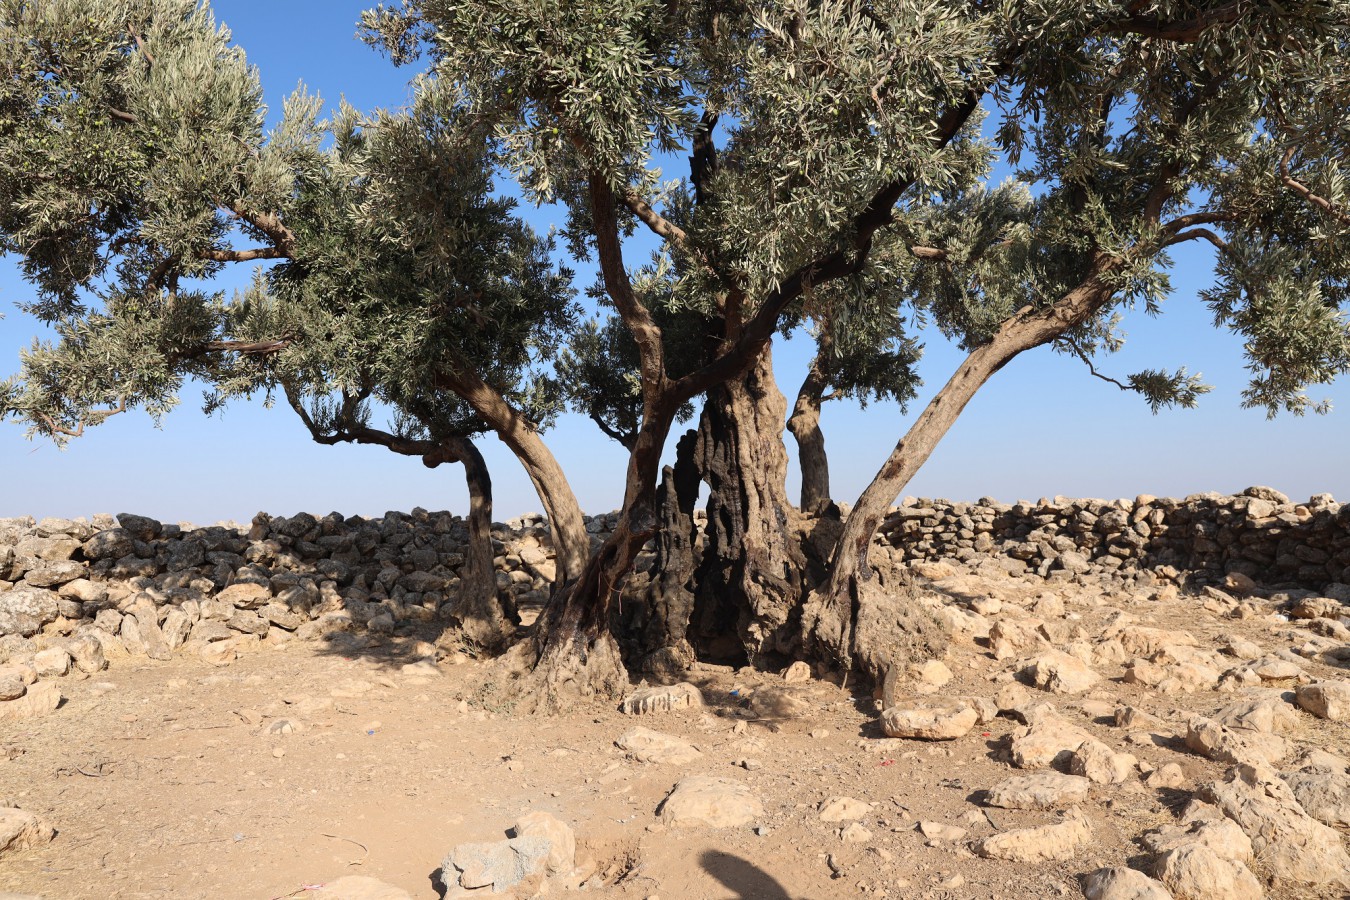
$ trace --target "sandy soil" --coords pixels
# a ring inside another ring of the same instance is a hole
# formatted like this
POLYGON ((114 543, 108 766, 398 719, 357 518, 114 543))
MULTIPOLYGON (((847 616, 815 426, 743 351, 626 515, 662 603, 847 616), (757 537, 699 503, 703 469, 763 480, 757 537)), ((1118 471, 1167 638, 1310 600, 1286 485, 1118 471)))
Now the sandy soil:
MULTIPOLYGON (((1085 808, 1095 828, 1095 845, 1069 862, 1031 865, 975 858, 966 843, 1000 830, 1054 821, 1054 813, 983 808, 978 792, 1011 775, 1001 740, 1019 724, 1004 716, 952 742, 902 741, 881 736, 874 701, 820 680, 801 687, 813 710, 805 719, 784 722, 749 719, 742 698, 758 686, 782 682, 778 675, 702 666, 690 678, 703 690, 707 708, 637 718, 597 703, 560 718, 516 717, 492 681, 501 677, 494 666, 451 653, 430 673, 403 670, 435 635, 421 634, 374 644, 291 644, 263 650, 218 669, 188 655, 163 663, 121 658, 101 674, 60 680, 67 701, 53 714, 0 730, 0 797, 44 817, 59 833, 51 845, 0 859, 0 889, 39 894, 48 900, 91 898, 274 898, 319 896, 305 889, 347 874, 372 875, 424 899, 440 896, 433 878, 447 852, 459 842, 497 840, 521 812, 544 809, 571 824, 578 838, 578 860, 592 863, 580 893, 619 898, 826 898, 859 896, 957 898, 1079 897, 1081 873, 1143 858, 1135 839, 1148 828, 1172 822, 1197 784, 1220 777, 1226 768, 1187 751, 1176 736, 1188 711, 1210 712, 1243 696, 1206 691, 1165 697, 1119 681, 1120 667, 1101 666, 1102 685, 1074 698, 1043 695, 1079 726, 1157 766, 1177 761, 1187 773, 1186 790, 1153 790, 1139 782, 1095 787, 1085 808), (763 821, 732 829, 668 829, 655 813, 662 799, 684 774, 718 774, 748 783, 765 803, 763 821), (685 738, 704 753, 696 763, 668 767, 627 760, 612 742, 635 723, 685 738), (1146 746, 1127 742, 1127 730, 1081 710, 1091 700, 1127 703, 1159 716, 1165 723, 1146 746), (862 822, 872 837, 850 844, 815 811, 821 800, 844 794, 874 805, 862 822), (965 842, 929 842, 914 827, 920 819, 959 825, 969 833, 965 842)), ((1007 582, 1009 614, 1028 615, 1047 591, 1064 597, 1067 621, 1091 629, 1114 609, 1126 608, 1143 623, 1188 630, 1210 648, 1235 633, 1273 650, 1296 645, 1301 628, 1267 617, 1232 621, 1204 611, 1196 598, 1149 602, 1144 596, 1007 582)), ((955 645, 946 662, 955 676, 935 697, 993 696, 1017 667, 970 641, 955 645)), ((1350 745, 1350 727, 1299 714, 1304 729, 1290 739, 1344 753, 1350 745)), ((1339 896, 1277 885, 1268 894, 1277 898, 1339 896)), ((1345 677, 1345 671, 1310 659, 1305 668, 1316 677, 1345 677)))

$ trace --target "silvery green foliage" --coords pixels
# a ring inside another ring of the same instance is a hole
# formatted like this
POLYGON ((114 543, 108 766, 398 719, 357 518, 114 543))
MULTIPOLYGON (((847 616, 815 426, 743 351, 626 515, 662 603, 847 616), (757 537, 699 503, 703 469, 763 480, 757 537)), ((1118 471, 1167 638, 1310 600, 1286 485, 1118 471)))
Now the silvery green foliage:
MULTIPOLYGON (((473 425, 443 388, 445 375, 472 369, 540 422, 562 401, 545 368, 572 323, 566 275, 548 264, 548 247, 488 191, 494 171, 514 173, 529 200, 562 200, 569 212, 563 239, 579 258, 596 247, 589 193, 597 179, 625 200, 624 229, 642 227, 634 201, 645 201, 684 237, 667 241, 661 266, 632 273, 640 299, 666 317, 690 316, 709 343, 703 356, 668 353, 684 361, 713 359, 764 308, 778 330, 813 321, 839 335, 840 385, 912 391, 917 327, 931 325, 968 348, 983 344, 1021 310, 1044 310, 1093 280, 1107 280, 1113 293, 1084 320, 1067 322, 1055 346, 1090 361, 1120 345, 1119 314, 1132 306, 1157 313, 1169 295, 1169 248, 1199 240, 1215 248, 1214 283, 1205 295, 1218 324, 1242 335, 1253 375, 1246 401, 1272 410, 1317 408, 1304 386, 1327 382, 1350 367, 1346 317, 1347 241, 1348 0, 1091 0, 950 0, 560 3, 543 0, 412 0, 365 14, 362 34, 401 63, 425 60, 411 109, 365 116, 349 109, 322 123, 318 101, 298 92, 276 131, 265 135, 258 79, 205 5, 183 0, 0 0, 0 247, 18 255, 36 294, 29 306, 61 335, 25 357, 25 375, 3 386, 4 409, 55 435, 127 404, 162 413, 188 375, 216 384, 217 397, 290 386, 331 419, 338 403, 385 401, 411 420, 473 425), (221 266, 251 259, 282 259, 241 299, 208 291, 221 266), (658 168, 706 138, 715 146, 681 174, 658 168), (989 185, 989 166, 998 157, 1019 168, 1012 184, 989 185), (866 375, 877 351, 892 354, 885 370, 866 375), (266 353, 239 354, 234 342, 268 345, 266 353)), ((1160 405, 1194 402, 1204 384, 1180 370, 1142 372, 1116 381, 1160 405)))
MULTIPOLYGON (((589 242, 585 179, 598 172, 618 191, 644 197, 688 235, 671 247, 669 303, 717 319, 727 296, 739 297, 743 318, 788 289, 802 294, 780 321, 858 322, 879 311, 910 328, 929 323, 967 347, 979 346, 1018 310, 1045 308, 1075 289, 1104 257, 1114 296, 1087 321, 1069 324, 1055 346, 1088 360, 1119 347, 1118 313, 1135 306, 1156 314, 1170 293, 1168 249, 1201 240, 1216 247, 1214 287, 1205 294, 1219 324, 1243 335, 1253 376, 1247 403, 1299 412, 1311 405, 1303 386, 1329 382, 1350 364, 1344 306, 1347 258, 1346 150, 1350 5, 1343 0, 1223 3, 1198 0, 983 2, 789 0, 785 2, 556 4, 539 0, 408 0, 365 14, 365 37, 405 63, 424 55, 447 102, 491 128, 497 153, 530 195, 568 203, 573 249, 584 254, 589 242), (711 124, 716 165, 695 162, 683 180, 668 182, 654 162, 674 145, 690 147, 711 124), (955 138, 934 136, 981 104, 994 116, 987 141, 975 131, 976 111, 955 138), (989 163, 998 156, 1020 168, 1014 184, 986 185, 989 163), (889 224, 858 237, 880 215, 889 224)), ((1152 406, 1191 405, 1206 386, 1184 370, 1139 372, 1116 383, 1142 394, 1152 406)), ((873 331, 912 349, 915 335, 888 326, 873 331)), ((914 376, 900 360, 887 380, 913 388, 914 376)))
POLYGON ((333 121, 321 121, 322 102, 301 90, 286 101, 278 128, 266 134, 258 78, 204 4, 167 0, 47 2, 0 2, 0 248, 17 255, 37 296, 26 307, 58 332, 56 341, 33 344, 18 376, 0 386, 0 413, 28 422, 31 432, 63 440, 118 410, 138 406, 158 417, 174 405, 186 377, 208 383, 208 410, 237 395, 281 392, 325 436, 369 421, 375 404, 390 408, 394 434, 427 439, 476 433, 486 427, 441 381, 469 368, 542 427, 563 403, 546 367, 573 318, 569 273, 550 263, 551 242, 534 234, 514 213, 512 202, 493 196, 483 134, 448 118, 430 93, 402 112, 364 116, 344 106, 333 121), (225 265, 277 259, 249 288, 232 299, 209 290, 210 281, 225 265))

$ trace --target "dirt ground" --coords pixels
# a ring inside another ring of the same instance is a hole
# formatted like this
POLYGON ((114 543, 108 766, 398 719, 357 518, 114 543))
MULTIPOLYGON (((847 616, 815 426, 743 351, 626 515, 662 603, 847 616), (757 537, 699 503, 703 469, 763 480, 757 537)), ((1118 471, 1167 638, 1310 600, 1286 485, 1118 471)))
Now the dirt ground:
MULTIPOLYGON (((1023 864, 976 858, 966 844, 997 831, 1055 821, 1055 813, 986 808, 979 792, 1012 775, 1001 740, 1019 724, 1003 716, 954 741, 928 742, 883 738, 874 701, 822 680, 800 688, 813 710, 803 720, 752 720, 742 698, 760 686, 782 682, 778 675, 702 665, 690 678, 703 692, 707 708, 635 717, 596 703, 559 718, 516 716, 493 685, 494 665, 451 653, 430 671, 414 664, 426 635, 326 645, 294 642, 260 651, 217 669, 190 655, 163 662, 119 658, 102 674, 60 680, 67 701, 56 712, 0 730, 0 798, 44 817, 59 833, 50 845, 0 859, 0 889, 64 900, 87 898, 320 898, 311 888, 347 874, 372 875, 423 899, 441 896, 434 878, 444 856, 460 842, 498 840, 522 811, 547 810, 573 826, 578 839, 579 893, 618 898, 830 898, 855 896, 957 898, 1080 897, 1080 874, 1145 858, 1136 838, 1148 828, 1174 822, 1196 785, 1221 777, 1226 767, 1188 752, 1180 740, 1187 713, 1212 711, 1245 696, 1205 691, 1166 697, 1120 681, 1121 667, 1100 665, 1102 684, 1075 697, 1045 695, 1068 719, 1155 766, 1179 762, 1188 779, 1183 789, 1149 789, 1139 780, 1094 788, 1085 809, 1095 828, 1094 846, 1066 863, 1023 864), (665 794, 686 774, 717 774, 747 783, 765 804, 763 820, 742 828, 669 829, 655 813, 665 794), (626 759, 613 740, 638 724, 687 739, 704 753, 696 763, 668 767, 626 759), (816 806, 838 795, 873 804, 861 823, 871 837, 846 843, 839 823, 821 822, 816 806), (1083 703, 1127 703, 1163 719, 1146 742, 1106 717, 1083 711, 1083 703), (958 825, 969 833, 964 841, 928 841, 915 827, 920 819, 958 825)), ((1140 594, 1010 581, 1000 587, 1008 615, 1024 616, 1063 605, 1062 619, 1091 631, 1116 609, 1126 609, 1142 623, 1189 631, 1207 648, 1237 634, 1271 651, 1298 645, 1302 627, 1269 615, 1235 621, 1207 611, 1195 596, 1151 601, 1140 594)), ((1018 667, 1015 660, 998 660, 978 641, 956 643, 946 661, 955 677, 930 699, 992 696, 1018 667)), ((1350 749, 1350 727, 1299 713, 1303 728, 1291 741, 1343 753, 1350 749)), ((1310 676, 1345 678, 1345 669, 1307 659, 1310 676)), ((1274 884, 1269 897, 1341 896, 1274 884)))

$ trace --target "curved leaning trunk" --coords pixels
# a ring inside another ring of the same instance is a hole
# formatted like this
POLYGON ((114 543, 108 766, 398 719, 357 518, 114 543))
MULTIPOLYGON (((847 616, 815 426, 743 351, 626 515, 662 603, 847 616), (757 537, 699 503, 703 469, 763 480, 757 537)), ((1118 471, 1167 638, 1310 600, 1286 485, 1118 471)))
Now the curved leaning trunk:
POLYGON ((831 504, 829 467, 824 435, 820 427, 820 419, 824 395, 828 385, 820 364, 820 354, 827 351, 823 344, 799 389, 792 413, 785 425, 797 443, 801 477, 800 506, 803 513, 819 515, 831 504))
POLYGON ((699 468, 710 489, 704 552, 695 580, 697 587, 691 635, 700 652, 712 658, 742 660, 758 666, 773 667, 786 662, 796 636, 787 625, 800 600, 805 563, 786 490, 787 457, 781 434, 787 405, 773 378, 771 351, 767 347, 748 371, 709 392, 700 423, 697 452, 699 468))
POLYGON ((937 624, 913 604, 878 589, 868 567, 867 552, 872 538, 891 504, 928 458, 981 386, 1018 354, 1051 341, 1091 315, 1111 296, 1111 288, 1101 281, 1110 264, 1100 257, 1083 283, 1052 306, 1034 313, 1028 308, 1005 320, 992 339, 970 353, 939 392, 933 397, 856 502, 835 546, 829 578, 808 600, 803 613, 803 639, 808 651, 847 671, 857 671, 866 682, 882 680, 896 653, 909 648, 921 653, 944 641, 937 624))
POLYGON ((466 365, 454 376, 445 376, 446 384, 467 402, 494 430, 525 469, 545 509, 552 535, 557 569, 555 592, 568 582, 580 578, 590 552, 590 539, 585 527, 582 511, 561 467, 531 424, 495 390, 480 379, 466 365))
POLYGON ((442 442, 440 453, 424 456, 424 463, 432 468, 441 462, 459 462, 463 465, 470 501, 467 520, 468 540, 465 564, 462 570, 459 595, 450 608, 465 637, 487 650, 496 650, 506 641, 514 630, 515 624, 508 619, 497 592, 493 547, 491 542, 492 488, 490 473, 478 448, 468 438, 451 438, 442 442))

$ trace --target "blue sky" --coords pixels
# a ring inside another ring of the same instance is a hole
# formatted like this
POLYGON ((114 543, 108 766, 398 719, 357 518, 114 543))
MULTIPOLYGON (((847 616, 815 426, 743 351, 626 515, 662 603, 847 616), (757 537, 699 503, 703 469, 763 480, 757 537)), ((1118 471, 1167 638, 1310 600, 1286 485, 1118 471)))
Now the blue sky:
MULTIPOLYGON (((1210 283, 1211 257, 1205 248, 1178 253, 1173 294, 1160 318, 1127 317, 1127 348, 1098 367, 1120 377, 1146 367, 1200 371, 1214 388, 1197 410, 1170 410, 1153 416, 1142 399, 1091 377, 1081 362, 1041 349, 1017 358, 980 392, 905 493, 925 497, 1020 499, 1054 495, 1113 498, 1145 493, 1177 496, 1209 490, 1232 492, 1265 483, 1300 499, 1324 490, 1350 500, 1350 380, 1312 391, 1313 399, 1330 398, 1336 409, 1329 415, 1267 420, 1263 411, 1239 408, 1245 382, 1239 338, 1216 329, 1197 293, 1210 283)), ((0 424, 0 515, 71 515, 131 511, 176 521, 246 520, 259 510, 286 515, 301 511, 372 515, 419 506, 463 512, 468 505, 459 467, 426 470, 419 462, 378 448, 315 446, 289 409, 241 403, 210 419, 200 412, 201 387, 188 385, 181 406, 156 430, 144 412, 115 416, 60 451, 45 441, 27 442, 20 426, 0 424)), ((399 105, 407 98, 406 76, 354 39, 355 22, 366 3, 343 0, 273 2, 218 0, 213 6, 262 74, 267 101, 274 111, 301 80, 332 105, 343 95, 359 109, 399 105)), ((863 489, 915 414, 958 364, 960 355, 937 335, 929 335, 922 370, 926 384, 908 417, 891 404, 828 404, 823 417, 836 499, 851 501, 863 489)), ((611 510, 621 499, 625 454, 584 418, 568 415, 546 436, 587 512, 611 510)), ((12 259, 0 259, 0 378, 18 368, 18 350, 39 334, 37 325, 12 307, 29 294, 12 259)), ((494 475, 498 519, 540 508, 531 486, 512 456, 493 438, 481 440, 494 475)), ((779 385, 790 398, 801 381, 812 347, 801 337, 774 346, 779 385)), ((218 285, 226 291, 245 284, 250 273, 241 267, 218 285)), ((626 251, 630 266, 645 261, 648 251, 640 244, 626 251)), ((543 230, 551 223, 547 211, 530 211, 531 222, 543 230)), ((594 276, 582 268, 576 283, 584 289, 594 276)), ((795 497, 797 478, 790 471, 788 488, 795 497)))

